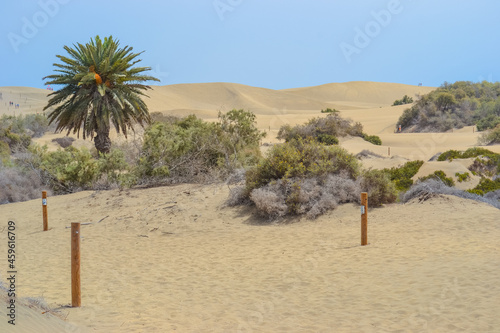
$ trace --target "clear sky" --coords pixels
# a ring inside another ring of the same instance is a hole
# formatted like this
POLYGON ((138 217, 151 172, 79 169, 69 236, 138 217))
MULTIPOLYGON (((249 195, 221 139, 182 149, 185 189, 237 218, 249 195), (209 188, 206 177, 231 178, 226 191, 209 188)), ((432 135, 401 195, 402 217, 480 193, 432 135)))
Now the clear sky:
POLYGON ((334 82, 359 81, 373 81, 438 86, 445 81, 467 80, 476 82, 484 80, 495 81, 500 80, 499 56, 500 52, 500 1, 496 0, 369 0, 99 0, 17 0, 3 2, 0 17, 0 58, 2 66, 0 86, 19 86, 44 87, 43 77, 52 73, 56 54, 66 54, 62 46, 78 42, 85 43, 97 34, 102 37, 111 35, 120 40, 121 46, 129 45, 134 47, 134 51, 145 51, 141 65, 153 67, 151 74, 161 79, 161 85, 184 83, 213 82, 230 82, 275 89, 311 86, 334 82))

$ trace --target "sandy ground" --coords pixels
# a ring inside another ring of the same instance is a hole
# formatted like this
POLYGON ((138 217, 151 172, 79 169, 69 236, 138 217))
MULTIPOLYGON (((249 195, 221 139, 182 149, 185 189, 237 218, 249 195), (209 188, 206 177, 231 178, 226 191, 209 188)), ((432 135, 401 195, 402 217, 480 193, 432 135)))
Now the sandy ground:
MULTIPOLYGON (((500 288, 497 283, 500 276, 500 211, 488 205, 448 196, 437 196, 425 201, 390 205, 369 211, 369 246, 360 247, 360 213, 358 205, 345 205, 313 221, 295 217, 273 225, 262 220, 248 207, 223 207, 229 191, 227 186, 178 185, 169 187, 79 193, 49 198, 49 231, 42 233, 41 202, 37 200, 0 206, 0 251, 7 257, 7 221, 15 221, 17 242, 17 326, 7 324, 6 306, 0 306, 0 332, 496 332, 500 324, 500 288), (82 308, 71 308, 70 265, 70 222, 81 222, 82 276, 82 308), (36 305, 29 298, 43 299, 51 310, 36 305)), ((258 127, 270 133, 264 142, 273 145, 278 128, 284 123, 297 124, 322 115, 318 110, 328 107, 340 109, 342 115, 363 123, 366 133, 379 135, 385 144, 377 147, 359 138, 343 138, 340 144, 354 154, 367 149, 381 156, 363 160, 364 167, 381 168, 398 166, 412 159, 426 161, 417 178, 441 169, 450 176, 465 171, 470 161, 427 162, 436 153, 475 146, 479 135, 470 127, 443 134, 396 134, 393 129, 405 106, 391 107, 392 102, 406 94, 411 96, 428 92, 433 88, 369 82, 351 82, 277 91, 227 83, 194 84, 155 87, 148 102, 151 110, 180 115, 194 113, 207 120, 216 119, 218 112, 238 108, 249 109, 257 115, 258 127)), ((46 90, 1 86, 0 114, 13 114, 5 103, 19 95, 21 106, 16 112, 29 113, 46 103, 46 90)), ((49 134, 36 141, 57 150, 51 140, 62 135, 49 134)), ((8 288, 5 262, 0 269, 0 281, 8 288)), ((462 188, 474 187, 478 179, 458 185, 462 188)), ((6 304, 5 290, 0 289, 0 304, 6 304)), ((74 144, 92 146, 92 142, 80 140, 74 144)), ((487 148, 500 153, 500 145, 487 148)))
MULTIPOLYGON (((266 225, 247 208, 223 208, 223 202, 229 193, 226 186, 182 185, 155 189, 96 192, 87 192, 49 198, 50 231, 41 232, 41 209, 39 200, 0 206, 3 229, 8 219, 16 221, 19 249, 17 286, 20 296, 43 296, 51 307, 58 310, 76 332, 347 332, 494 332, 499 325, 500 289, 497 282, 500 275, 499 210, 487 205, 452 197, 437 197, 421 203, 397 204, 369 211, 369 246, 360 247, 360 214, 357 205, 345 205, 313 221, 292 218, 286 224, 266 225), (82 276, 82 308, 70 308, 70 222, 93 223, 81 226, 82 276)), ((22 313, 18 313, 19 331, 31 321, 22 313)), ((6 232, 1 232, 1 244, 5 244, 6 232)), ((8 328, 4 319, 0 324, 0 330, 8 328)), ((5 318, 3 306, 0 315, 5 318)))

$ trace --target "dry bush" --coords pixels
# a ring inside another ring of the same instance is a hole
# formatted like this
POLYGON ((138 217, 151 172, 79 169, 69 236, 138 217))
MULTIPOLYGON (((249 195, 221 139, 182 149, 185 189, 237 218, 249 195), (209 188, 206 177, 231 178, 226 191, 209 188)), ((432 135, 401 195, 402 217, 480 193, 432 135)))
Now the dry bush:
POLYGON ((52 139, 52 142, 56 142, 60 147, 65 148, 66 148, 72 145, 72 144, 75 140, 75 139, 71 137, 65 136, 66 137, 56 138, 52 139))
POLYGON ((230 188, 230 190, 228 198, 225 202, 225 205, 232 207, 241 205, 248 204, 251 202, 246 194, 246 190, 245 186, 235 186, 237 187, 230 188))
POLYGON ((397 197, 397 192, 395 184, 391 181, 389 175, 385 171, 381 170, 376 170, 366 170, 363 174, 358 180, 360 184, 362 191, 368 193, 368 203, 370 207, 379 207, 385 203, 392 203, 396 201, 397 197))
POLYGON ((250 198, 255 205, 256 205, 257 209, 261 215, 274 219, 283 216, 287 214, 288 208, 285 202, 285 199, 283 195, 281 195, 279 188, 281 184, 276 184, 272 185, 269 185, 263 188, 256 189, 250 194, 250 198))
POLYGON ((0 204, 3 204, 30 200, 40 198, 42 190, 46 190, 39 177, 35 171, 30 171, 24 172, 15 168, 5 168, 0 170, 0 204))
MULTIPOLYGON (((452 195, 455 196, 480 202, 484 202, 491 205, 496 208, 500 209, 500 202, 494 198, 487 196, 484 197, 479 195, 460 190, 456 188, 445 185, 441 180, 433 179, 429 179, 423 182, 418 182, 414 185, 401 197, 401 201, 405 203, 415 198, 436 194, 452 195)), ((494 194, 491 196, 495 196, 498 194, 494 194)))
POLYGON ((484 195, 484 198, 491 200, 493 200, 500 201, 500 190, 496 190, 496 191, 489 192, 484 195))
POLYGON ((359 183, 349 178, 348 174, 344 173, 340 175, 334 175, 330 174, 325 177, 318 177, 305 179, 295 178, 284 180, 281 179, 270 183, 260 188, 252 190, 250 194, 250 199, 255 205, 258 211, 261 215, 270 219, 274 219, 282 217, 288 214, 295 215, 305 214, 308 218, 313 219, 327 211, 336 208, 339 204, 351 202, 359 202, 359 196, 361 191, 359 183))

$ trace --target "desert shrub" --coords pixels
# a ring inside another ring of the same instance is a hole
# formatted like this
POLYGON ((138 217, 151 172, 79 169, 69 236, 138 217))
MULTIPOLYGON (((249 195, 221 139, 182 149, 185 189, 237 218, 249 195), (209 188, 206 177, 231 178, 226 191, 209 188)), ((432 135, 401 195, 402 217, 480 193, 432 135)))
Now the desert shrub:
MULTIPOLYGON (((117 148, 112 148, 109 154, 101 154, 97 160, 98 175, 97 180, 100 188, 106 189, 114 186, 129 187, 135 184, 137 180, 135 175, 130 172, 130 166, 126 161, 124 152, 117 148)), ((93 189, 97 188, 94 184, 93 189)))
POLYGON ((112 185, 119 185, 122 175, 125 177, 127 168, 121 152, 113 150, 108 154, 98 159, 93 156, 86 148, 77 149, 73 147, 69 147, 63 150, 49 152, 46 146, 42 147, 35 145, 31 145, 28 150, 16 154, 16 163, 21 170, 28 170, 36 173, 44 186, 48 186, 56 193, 71 193, 86 189, 93 189, 97 186, 99 189, 108 188, 112 185))
POLYGON ((361 190, 368 193, 368 203, 370 207, 379 207, 385 203, 392 203, 396 201, 397 197, 397 191, 395 185, 391 181, 387 173, 382 170, 371 169, 364 172, 360 178, 360 182, 361 190))
POLYGON ((394 202, 396 198, 396 192, 394 186, 385 172, 374 170, 365 171, 359 178, 360 170, 359 163, 355 157, 338 146, 329 146, 323 145, 312 139, 306 140, 298 139, 274 146, 260 163, 247 171, 245 189, 240 188, 229 196, 228 204, 243 202, 246 197, 254 204, 260 214, 270 219, 278 218, 287 215, 299 215, 304 214, 309 218, 314 218, 330 209, 334 209, 338 204, 350 202, 359 202, 359 195, 362 189, 369 193, 371 207, 378 206, 384 203, 394 202))
POLYGON ((402 166, 398 168, 394 167, 390 169, 383 169, 389 176, 390 180, 394 183, 397 190, 400 191, 405 191, 409 189, 413 184, 412 178, 417 174, 420 168, 424 162, 422 161, 411 161, 406 163, 402 166))
POLYGON ((140 154, 138 165, 135 171, 140 184, 156 184, 216 180, 227 175, 235 169, 246 166, 256 164, 260 157, 259 143, 264 134, 255 127, 255 115, 248 111, 240 110, 233 110, 225 114, 219 113, 219 121, 215 123, 205 122, 193 115, 173 121, 165 122, 157 122, 145 130, 143 144, 140 154))
POLYGON ((274 219, 288 215, 297 215, 304 214, 309 218, 314 218, 328 210, 333 209, 342 203, 355 202, 359 202, 360 187, 358 182, 350 178, 348 174, 333 175, 331 174, 321 178, 299 178, 281 179, 271 182, 260 188, 252 190, 250 194, 250 199, 255 205, 259 214, 270 219, 274 219))
POLYGON ((18 168, 8 167, 10 168, 0 168, 0 204, 12 203, 14 202, 31 200, 40 197, 42 190, 47 190, 49 194, 53 193, 43 185, 36 172, 32 170, 28 170, 24 171, 18 168))
POLYGON ((459 128, 469 125, 477 125, 479 131, 493 128, 500 123, 500 82, 492 83, 485 81, 478 83, 459 81, 453 84, 449 84, 445 82, 442 86, 426 95, 420 97, 416 103, 410 108, 404 111, 398 122, 408 131, 420 132, 445 131, 454 128, 459 128))
POLYGON ((60 147, 65 148, 66 148, 72 145, 72 144, 75 140, 75 139, 71 137, 65 136, 66 137, 56 138, 52 139, 52 142, 56 142, 60 147))
POLYGON ((497 191, 492 191, 485 194, 484 195, 485 198, 489 200, 495 200, 500 201, 500 190, 495 190, 497 191))
POLYGON ((230 188, 229 196, 225 202, 225 205, 232 207, 235 206, 242 205, 250 203, 250 201, 246 192, 246 189, 244 185, 239 185, 241 186, 237 186, 230 188))
POLYGON ((21 134, 18 134, 12 131, 12 127, 10 126, 6 128, 0 128, 0 140, 8 145, 11 152, 12 152, 18 149, 27 148, 31 143, 31 137, 25 133, 21 134))
POLYGON ((453 187, 455 184, 454 180, 452 178, 446 177, 446 175, 443 170, 438 170, 433 173, 433 174, 423 177, 419 178, 419 182, 423 182, 429 179, 438 179, 446 185, 446 186, 453 187))
POLYGON ((322 108, 321 113, 339 113, 339 111, 335 109, 328 108, 324 110, 322 108))
POLYGON ((437 160, 439 161, 443 161, 457 159, 462 158, 462 152, 455 150, 450 150, 445 152, 440 155, 439 156, 437 160))
POLYGON ((327 134, 336 138, 339 137, 343 137, 349 135, 363 137, 363 126, 359 123, 354 123, 350 120, 341 118, 337 113, 330 113, 325 117, 313 118, 303 125, 297 125, 293 127, 289 125, 285 125, 280 128, 277 138, 284 140, 287 142, 296 139, 306 139, 311 138, 317 140, 319 136, 327 134))
POLYGON ((10 155, 11 151, 9 146, 6 142, 2 141, 0 141, 0 166, 9 164, 10 160, 10 155))
POLYGON ((317 141, 326 145, 337 145, 339 142, 339 140, 335 137, 333 135, 325 134, 319 134, 317 138, 317 141))
POLYGON ((460 190, 456 188, 448 186, 438 179, 429 179, 422 182, 420 181, 411 187, 410 190, 403 194, 400 200, 405 203, 415 198, 419 198, 424 199, 429 197, 432 195, 437 195, 442 194, 447 195, 451 195, 480 202, 484 202, 493 206, 500 209, 500 202, 497 200, 472 193, 465 191, 460 190))
POLYGON ((468 172, 462 173, 458 173, 458 171, 455 175, 457 178, 459 183, 460 182, 468 182, 466 181, 470 180, 470 174, 468 172))
POLYGON ((45 115, 41 114, 30 114, 25 116, 24 117, 23 122, 24 128, 30 132, 32 137, 40 137, 44 135, 49 129, 49 124, 48 119, 45 115))
POLYGON ((482 178, 479 183, 475 188, 470 190, 472 192, 470 193, 475 193, 481 195, 483 195, 489 192, 494 192, 498 190, 500 190, 500 179, 493 180, 486 178, 482 178))
POLYGON ((439 156, 438 161, 457 159, 473 158, 476 157, 476 159, 469 169, 473 174, 478 175, 483 175, 492 176, 496 174, 500 174, 500 155, 484 148, 477 147, 473 147, 466 150, 467 151, 462 152, 454 150, 447 151, 439 156))
POLYGON ((402 99, 394 101, 393 106, 408 104, 414 103, 413 102, 413 98, 406 95, 404 95, 402 99))
POLYGON ((26 135, 30 137, 41 137, 49 128, 48 120, 46 116, 42 114, 28 114, 30 115, 11 116, 3 115, 0 119, 0 133, 2 129, 10 128, 10 132, 20 135, 26 135))
POLYGON ((252 190, 264 186, 272 181, 291 178, 321 177, 330 174, 336 174, 345 171, 350 178, 355 179, 359 172, 359 163, 355 157, 342 148, 335 146, 325 146, 313 140, 302 140, 300 139, 273 146, 269 152, 267 157, 261 161, 258 165, 248 171, 246 175, 246 185, 249 193, 252 190))
POLYGON ((482 144, 486 145, 495 144, 500 144, 500 125, 497 125, 495 128, 487 132, 483 133, 479 139, 479 143, 482 144))
POLYGON ((363 138, 364 140, 369 142, 375 145, 382 145, 382 141, 379 137, 375 135, 371 135, 363 134, 363 138))

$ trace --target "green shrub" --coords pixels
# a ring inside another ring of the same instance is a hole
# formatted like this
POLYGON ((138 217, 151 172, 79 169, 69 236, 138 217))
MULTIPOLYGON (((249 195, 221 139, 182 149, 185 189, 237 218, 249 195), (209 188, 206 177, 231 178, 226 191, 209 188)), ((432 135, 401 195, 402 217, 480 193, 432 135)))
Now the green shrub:
POLYGON ((326 145, 337 145, 339 142, 339 140, 335 137, 333 135, 325 134, 319 134, 317 138, 317 141, 326 145))
POLYGON ((487 132, 482 134, 479 140, 480 143, 485 145, 496 144, 500 144, 500 125, 497 125, 495 128, 490 131, 487 132))
POLYGON ((10 155, 11 151, 8 144, 6 142, 2 141, 0 141, 0 159, 1 163, 0 165, 5 165, 9 163, 10 159, 10 155))
POLYGON ((495 179, 497 180, 493 180, 486 178, 482 178, 479 184, 473 189, 474 193, 478 192, 477 193, 477 194, 481 193, 481 195, 483 195, 489 192, 494 192, 492 191, 500 190, 500 178, 495 179))
POLYGON ((363 127, 359 122, 354 123, 350 120, 343 119, 336 113, 330 113, 325 117, 313 118, 303 125, 297 125, 293 127, 287 124, 282 126, 279 131, 277 138, 284 140, 287 142, 296 139, 307 139, 311 138, 317 140, 320 135, 329 135, 335 137, 343 137, 349 135, 363 137, 363 127))
POLYGON ((360 182, 361 190, 368 193, 368 203, 370 207, 378 207, 385 203, 392 203, 396 201, 397 197, 397 191, 395 185, 391 181, 387 173, 382 170, 370 169, 372 170, 365 171, 362 176, 360 182))
POLYGON ((371 135, 363 134, 363 138, 364 140, 369 142, 375 145, 382 145, 382 141, 379 137, 375 135, 371 135))
POLYGON ((63 150, 49 152, 46 146, 41 147, 37 145, 32 145, 26 152, 16 157, 16 163, 21 170, 34 171, 38 174, 43 184, 48 186, 56 193, 70 193, 88 189, 103 188, 108 188, 112 185, 123 185, 119 182, 127 175, 128 166, 124 160, 122 152, 114 150, 98 159, 93 156, 88 149, 84 148, 78 149, 74 147, 69 147, 63 150))
POLYGON ((193 115, 184 118, 155 123, 144 132, 144 140, 138 164, 135 172, 140 183, 174 183, 187 181, 206 180, 212 179, 215 174, 225 175, 238 168, 256 164, 260 158, 259 142, 265 134, 255 127, 255 116, 250 112, 242 110, 233 110, 225 114, 219 113, 219 121, 215 123, 207 123, 193 115))
POLYGON ((447 175, 442 170, 438 170, 433 173, 433 174, 423 177, 419 178, 419 182, 423 182, 429 179, 437 179, 441 180, 444 184, 450 187, 453 187, 455 184, 453 179, 445 176, 447 175))
POLYGON ((430 132, 435 131, 442 132, 454 128, 461 128, 465 126, 476 125, 479 131, 493 128, 500 123, 500 82, 493 83, 485 81, 478 83, 459 81, 453 84, 449 84, 445 82, 442 86, 426 95, 420 97, 416 103, 410 108, 404 111, 397 123, 415 132, 430 132))
POLYGON ((398 168, 394 167, 390 169, 384 169, 384 173, 385 171, 389 176, 390 180, 394 183, 397 190, 400 191, 407 191, 413 184, 412 178, 417 174, 420 168, 424 162, 422 161, 411 161, 406 163, 402 166, 398 168))
POLYGON ((404 95, 404 97, 402 99, 394 101, 393 106, 408 104, 414 103, 413 102, 413 98, 406 95, 404 95))
POLYGON ((477 174, 482 175, 486 174, 490 176, 496 173, 500 175, 500 155, 484 148, 476 147, 471 148, 463 152, 452 150, 446 152, 442 154, 438 157, 438 161, 442 161, 455 159, 476 158, 473 165, 468 169, 477 175, 477 174))
POLYGON ((470 189, 466 191, 469 193, 474 194, 482 196, 484 196, 484 191, 477 189, 470 189))
POLYGON ((468 172, 462 173, 458 173, 458 171, 455 175, 457 178, 459 183, 460 182, 465 182, 469 180, 470 180, 470 174, 468 172))
POLYGON ((357 159, 342 148, 335 146, 325 146, 313 140, 299 140, 301 139, 273 146, 266 157, 259 164, 248 171, 246 175, 246 179, 247 193, 250 193, 253 189, 261 187, 269 183, 280 179, 322 177, 328 174, 338 174, 344 171, 350 178, 355 179, 359 172, 359 163, 357 159))
POLYGON ((321 113, 338 113, 339 111, 335 109, 328 108, 324 110, 322 108, 321 113))

